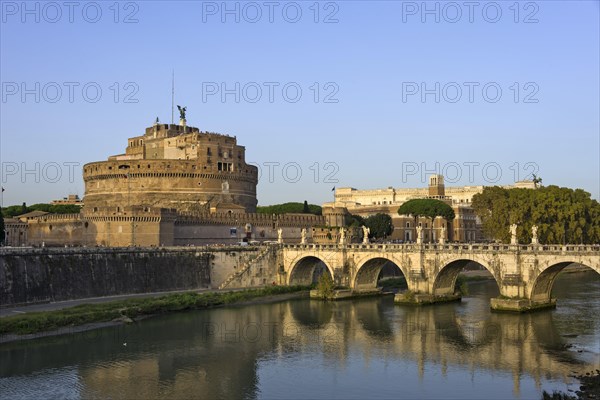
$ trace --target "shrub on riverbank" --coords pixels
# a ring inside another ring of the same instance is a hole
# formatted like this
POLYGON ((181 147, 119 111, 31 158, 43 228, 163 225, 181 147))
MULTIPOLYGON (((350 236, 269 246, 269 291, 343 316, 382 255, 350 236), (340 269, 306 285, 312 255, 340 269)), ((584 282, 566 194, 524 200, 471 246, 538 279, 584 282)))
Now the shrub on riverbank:
POLYGON ((98 304, 85 304, 60 310, 41 312, 35 312, 7 317, 0 319, 0 335, 9 334, 30 334, 53 330, 61 328, 99 322, 106 322, 121 318, 133 318, 145 315, 164 313, 176 311, 208 308, 238 303, 261 297, 290 293, 310 289, 303 286, 274 286, 257 289, 252 289, 230 292, 219 292, 201 293, 191 292, 172 294, 152 298, 137 298, 98 304))

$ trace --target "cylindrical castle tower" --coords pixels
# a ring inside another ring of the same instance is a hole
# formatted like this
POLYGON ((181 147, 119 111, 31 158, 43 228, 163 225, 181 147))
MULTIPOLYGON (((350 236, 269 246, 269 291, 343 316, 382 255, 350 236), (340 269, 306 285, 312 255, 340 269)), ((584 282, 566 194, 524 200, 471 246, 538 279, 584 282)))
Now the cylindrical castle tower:
POLYGON ((125 154, 108 157, 108 161, 87 163, 84 167, 85 196, 84 201, 86 213, 113 207, 117 210, 127 207, 134 206, 169 208, 182 212, 201 212, 222 205, 243 207, 246 212, 255 212, 257 203, 256 190, 258 179, 258 168, 245 163, 245 147, 237 145, 236 137, 214 133, 202 132, 197 128, 179 125, 156 123, 141 136, 130 138, 125 154))

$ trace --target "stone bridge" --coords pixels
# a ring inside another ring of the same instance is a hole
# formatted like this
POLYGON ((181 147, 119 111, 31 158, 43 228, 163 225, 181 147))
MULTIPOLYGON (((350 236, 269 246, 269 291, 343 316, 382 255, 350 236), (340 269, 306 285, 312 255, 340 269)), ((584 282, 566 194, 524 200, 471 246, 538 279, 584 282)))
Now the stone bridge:
POLYGON ((345 245, 283 244, 281 249, 283 258, 283 272, 288 285, 312 283, 319 268, 329 273, 337 285, 346 286, 357 292, 376 289, 379 276, 383 266, 393 264, 400 270, 406 279, 410 298, 419 303, 430 303, 457 299, 455 285, 459 273, 468 263, 477 263, 491 273, 499 287, 500 297, 492 300, 492 308, 498 310, 523 311, 556 305, 551 296, 552 286, 558 274, 567 266, 574 263, 586 266, 600 274, 600 245, 480 244, 351 244, 345 245))

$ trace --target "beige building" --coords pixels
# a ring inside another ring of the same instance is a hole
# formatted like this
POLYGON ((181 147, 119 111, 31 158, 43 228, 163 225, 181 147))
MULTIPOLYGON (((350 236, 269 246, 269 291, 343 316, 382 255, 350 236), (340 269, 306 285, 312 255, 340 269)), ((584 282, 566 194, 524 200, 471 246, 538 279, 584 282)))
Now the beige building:
POLYGON ((53 205, 72 205, 83 206, 83 202, 82 201, 77 194, 69 194, 68 197, 64 197, 63 199, 55 200, 54 200, 50 203, 53 205))
MULTIPOLYGON (((444 220, 440 218, 436 218, 432 228, 430 219, 422 218, 415 222, 414 217, 398 215, 397 210, 405 202, 412 199, 427 198, 438 199, 445 202, 451 206, 455 213, 455 218, 451 225, 446 225, 444 240, 465 242, 483 240, 480 220, 476 216, 471 205, 473 195, 483 192, 484 186, 473 186, 445 187, 443 175, 430 175, 428 187, 418 188, 397 188, 389 187, 384 189, 359 190, 349 187, 336 189, 334 202, 323 203, 323 207, 346 208, 349 213, 361 216, 365 218, 378 213, 388 213, 392 218, 394 230, 390 239, 394 240, 411 241, 416 241, 416 224, 423 229, 423 238, 425 242, 437 241, 443 232, 444 220)), ((528 181, 521 181, 512 186, 505 187, 535 188, 534 182, 528 181)))

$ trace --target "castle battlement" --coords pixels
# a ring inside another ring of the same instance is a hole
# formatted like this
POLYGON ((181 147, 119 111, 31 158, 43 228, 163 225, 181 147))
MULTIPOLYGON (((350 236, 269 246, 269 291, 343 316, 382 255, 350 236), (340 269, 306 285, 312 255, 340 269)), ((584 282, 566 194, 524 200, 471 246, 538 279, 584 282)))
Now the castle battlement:
POLYGON ((325 221, 325 217, 309 214, 283 214, 279 215, 258 213, 248 213, 240 214, 221 212, 215 213, 189 214, 178 214, 176 224, 179 225, 226 225, 235 226, 249 224, 257 226, 297 227, 310 227, 314 225, 323 225, 325 221))
POLYGON ((46 214, 42 216, 38 217, 31 220, 32 223, 39 222, 46 222, 50 221, 63 222, 77 222, 82 221, 82 215, 79 213, 71 213, 67 214, 46 214))

